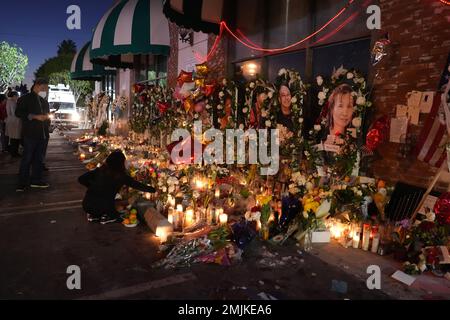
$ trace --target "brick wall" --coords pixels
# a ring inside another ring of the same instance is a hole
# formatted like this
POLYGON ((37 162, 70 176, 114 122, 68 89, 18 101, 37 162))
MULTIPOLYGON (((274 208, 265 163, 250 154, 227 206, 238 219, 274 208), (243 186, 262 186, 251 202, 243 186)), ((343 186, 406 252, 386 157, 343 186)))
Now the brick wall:
MULTIPOLYGON (((436 90, 450 50, 450 7, 443 4, 437 0, 380 0, 382 24, 382 33, 388 32, 392 42, 389 54, 383 61, 372 70, 374 74, 378 72, 378 76, 374 82, 374 102, 378 115, 385 114, 393 114, 397 104, 406 104, 406 94, 412 90, 427 91, 432 91, 436 90)), ((406 159, 401 159, 397 156, 400 144, 388 143, 382 146, 379 151, 382 158, 374 162, 373 173, 377 176, 392 181, 399 180, 420 186, 426 186, 431 181, 436 170, 410 156, 406 159)), ((421 115, 419 126, 410 126, 411 133, 418 135, 427 115, 421 115)), ((444 188, 448 185, 441 183, 441 187, 444 188)))
POLYGON ((169 21, 170 46, 170 55, 168 61, 168 86, 171 88, 175 88, 176 84, 176 80, 178 75, 178 37, 179 39, 178 32, 178 26, 175 24, 169 21))

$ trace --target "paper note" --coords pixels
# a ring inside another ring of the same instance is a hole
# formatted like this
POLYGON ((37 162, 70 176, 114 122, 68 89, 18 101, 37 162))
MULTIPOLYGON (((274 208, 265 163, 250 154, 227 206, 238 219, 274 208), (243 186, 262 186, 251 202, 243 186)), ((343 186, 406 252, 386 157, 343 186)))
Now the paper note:
POLYGON ((399 143, 403 142, 406 137, 408 126, 408 118, 406 117, 401 117, 399 118, 393 118, 391 119, 390 132, 390 142, 399 143))
POLYGON ((414 125, 418 125, 419 123, 420 111, 420 107, 414 107, 408 106, 408 116, 411 124, 414 125))
POLYGON ((420 105, 422 97, 422 92, 416 91, 412 91, 407 94, 407 103, 408 107, 416 108, 420 108, 420 105))
POLYGON ((433 103, 435 92, 431 91, 427 91, 429 92, 423 92, 420 104, 420 112, 425 113, 430 113, 433 103))
POLYGON ((411 286, 416 279, 416 278, 413 277, 399 270, 397 270, 391 277, 394 279, 399 281, 409 286, 411 286))
POLYGON ((424 203, 417 213, 424 215, 433 210, 435 204, 438 199, 437 197, 430 195, 429 194, 426 198, 424 203))
POLYGON ((397 105, 396 110, 396 117, 398 118, 402 117, 406 117, 408 114, 408 106, 402 105, 397 105))

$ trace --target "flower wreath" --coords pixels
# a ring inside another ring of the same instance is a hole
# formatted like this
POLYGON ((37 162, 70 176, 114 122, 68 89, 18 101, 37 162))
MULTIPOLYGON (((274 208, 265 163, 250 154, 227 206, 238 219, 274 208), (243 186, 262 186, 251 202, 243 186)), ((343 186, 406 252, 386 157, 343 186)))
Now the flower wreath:
MULTIPOLYGON (((291 93, 291 104, 292 102, 291 116, 294 127, 294 134, 291 138, 290 134, 286 139, 281 136, 279 141, 286 140, 289 148, 291 149, 291 153, 297 148, 301 146, 303 141, 303 137, 302 133, 304 120, 303 115, 303 110, 304 100, 307 91, 307 87, 302 80, 300 74, 294 70, 281 68, 279 72, 276 81, 277 89, 282 85, 287 85, 291 93)), ((279 104, 278 100, 279 92, 272 100, 273 105, 272 112, 275 119, 279 108, 279 104)))
POLYGON ((318 105, 322 107, 322 111, 320 116, 316 122, 315 130, 318 131, 321 129, 317 125, 324 126, 326 121, 326 116, 328 112, 328 100, 335 88, 342 84, 349 84, 353 90, 352 95, 354 99, 356 111, 356 117, 353 118, 352 124, 357 130, 359 133, 362 123, 362 117, 366 110, 368 108, 372 106, 372 102, 367 99, 368 94, 367 85, 365 78, 360 72, 355 69, 347 70, 342 66, 337 69, 334 69, 330 79, 324 79, 324 77, 320 75, 316 77, 316 82, 319 88, 318 99, 318 105))
POLYGON ((235 83, 224 78, 222 81, 220 86, 218 87, 217 94, 214 98, 208 101, 207 104, 212 106, 210 107, 217 111, 216 112, 220 127, 220 119, 223 119, 226 115, 226 100, 231 98, 231 113, 228 119, 228 123, 227 128, 234 128, 237 123, 237 118, 238 102, 236 99, 236 93, 237 87, 235 83))

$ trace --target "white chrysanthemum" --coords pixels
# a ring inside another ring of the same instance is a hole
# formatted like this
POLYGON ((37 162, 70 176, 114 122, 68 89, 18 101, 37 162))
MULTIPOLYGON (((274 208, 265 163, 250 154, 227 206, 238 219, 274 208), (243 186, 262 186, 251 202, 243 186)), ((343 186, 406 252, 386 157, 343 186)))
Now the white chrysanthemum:
POLYGON ((359 117, 357 117, 352 120, 352 125, 356 128, 357 128, 361 127, 362 121, 363 120, 359 117))
POLYGON ((293 97, 292 97, 291 101, 294 105, 297 101, 297 98, 295 96, 293 97))
POLYGON ((162 192, 165 193, 167 192, 167 187, 164 186, 162 189, 162 192))
POLYGON ((321 129, 321 125, 316 124, 315 126, 314 124, 314 130, 316 131, 320 131, 321 129))
POLYGON ((304 122, 304 118, 299 118, 299 123, 303 123, 304 122))
POLYGON ((212 108, 212 106, 208 104, 206 105, 206 109, 208 109, 208 110, 212 108))
POLYGON ((321 91, 322 92, 319 92, 318 96, 319 100, 324 100, 326 99, 326 95, 325 92, 321 91))
POLYGON ((271 121, 270 120, 266 120, 265 123, 266 127, 270 127, 271 125, 271 121))
POLYGON ((225 92, 221 91, 219 93, 219 97, 222 98, 223 98, 225 94, 223 93, 225 92))
POLYGON ((255 86, 255 83, 253 82, 252 81, 249 85, 249 86, 252 90, 255 86))
POLYGON ((356 103, 358 105, 365 105, 366 101, 366 98, 362 96, 361 96, 357 98, 356 103))
POLYGON ((223 107, 220 103, 217 107, 218 110, 222 110, 223 108, 223 107))
POLYGON ((278 75, 278 76, 282 76, 286 74, 287 72, 288 71, 284 68, 283 68, 279 70, 278 75))
POLYGON ((248 112, 248 108, 246 107, 242 109, 243 114, 244 113, 247 113, 248 112))
POLYGON ((324 81, 322 76, 317 76, 316 79, 318 86, 322 86, 322 85, 324 81))

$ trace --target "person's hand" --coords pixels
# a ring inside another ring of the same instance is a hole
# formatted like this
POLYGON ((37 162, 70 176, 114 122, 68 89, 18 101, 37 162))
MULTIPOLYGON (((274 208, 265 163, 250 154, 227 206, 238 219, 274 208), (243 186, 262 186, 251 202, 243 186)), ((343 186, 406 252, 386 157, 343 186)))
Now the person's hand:
POLYGON ((47 115, 36 115, 32 118, 39 121, 43 121, 41 122, 45 121, 49 119, 49 116, 47 115))

